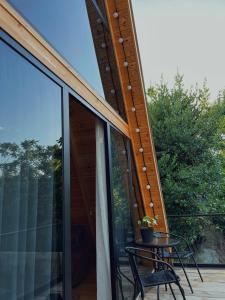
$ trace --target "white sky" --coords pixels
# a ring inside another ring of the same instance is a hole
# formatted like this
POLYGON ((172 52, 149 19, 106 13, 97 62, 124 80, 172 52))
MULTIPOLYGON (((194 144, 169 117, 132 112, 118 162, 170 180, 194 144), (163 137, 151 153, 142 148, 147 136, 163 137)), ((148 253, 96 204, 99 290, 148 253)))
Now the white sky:
POLYGON ((225 88, 225 0, 132 0, 139 45, 146 88, 151 84, 159 83, 162 73, 165 80, 171 87, 175 75, 179 70, 179 73, 184 75, 185 86, 189 87, 197 82, 201 85, 206 78, 207 84, 211 92, 211 100, 213 101, 217 95, 218 91, 225 88))

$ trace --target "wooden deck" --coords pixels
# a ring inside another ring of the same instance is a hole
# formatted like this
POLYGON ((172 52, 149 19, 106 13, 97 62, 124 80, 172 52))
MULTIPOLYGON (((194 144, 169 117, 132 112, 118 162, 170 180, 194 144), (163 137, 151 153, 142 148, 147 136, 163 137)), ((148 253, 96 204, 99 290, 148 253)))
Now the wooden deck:
MULTIPOLYGON (((180 269, 176 269, 177 274, 180 276, 181 280, 182 287, 184 288, 187 300, 208 300, 206 299, 220 300, 225 299, 225 269, 209 269, 202 268, 201 271, 204 281, 202 283, 195 269, 188 269, 188 272, 194 292, 194 294, 191 293, 186 280, 183 273, 180 269)), ((163 286, 160 289, 160 300, 172 300, 173 297, 169 290, 166 292, 163 286)), ((156 292, 155 288, 146 292, 145 300, 153 300, 157 299, 156 292)), ((173 286, 177 300, 183 299, 179 292, 177 288, 173 284, 173 286)))

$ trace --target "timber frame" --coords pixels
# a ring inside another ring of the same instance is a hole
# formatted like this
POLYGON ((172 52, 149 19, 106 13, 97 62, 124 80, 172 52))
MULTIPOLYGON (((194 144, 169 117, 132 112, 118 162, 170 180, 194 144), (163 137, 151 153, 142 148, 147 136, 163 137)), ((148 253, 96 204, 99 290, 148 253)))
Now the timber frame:
POLYGON ((159 219, 159 225, 157 229, 167 231, 168 227, 158 171, 154 147, 151 130, 149 124, 143 80, 139 56, 132 12, 130 0, 116 1, 118 0, 104 0, 107 15, 119 74, 126 113, 128 122, 126 123, 111 106, 92 89, 73 69, 15 10, 8 4, 6 0, 0 0, 0 28, 6 32, 44 65, 78 94, 101 115, 131 140, 140 188, 146 214, 151 215, 158 215, 159 219), (123 66, 126 60, 129 64, 129 70, 123 66), (123 39, 122 45, 117 41, 122 37, 123 39), (140 146, 145 150, 142 154, 139 150, 140 146), (135 113, 131 110, 135 102, 135 113), (137 124, 140 131, 137 135, 136 131, 137 124), (118 12, 118 17, 115 18, 114 12, 118 12), (127 88, 130 84, 132 87, 132 91, 127 88), (155 205, 150 208, 150 202, 155 205), (150 189, 145 188, 150 184, 150 189), (144 172, 143 167, 147 167, 144 172))
POLYGON ((131 5, 131 0, 125 0, 121 1, 114 0, 110 1, 105 1, 106 9, 116 58, 118 67, 125 107, 133 150, 144 206, 146 214, 151 216, 158 215, 158 229, 164 231, 168 232, 168 227, 162 192, 160 182, 155 151, 152 134, 148 117, 145 92, 136 35, 134 22, 131 5), (128 68, 124 68, 124 62, 128 62, 128 68), (119 40, 120 38, 123 38, 123 48, 119 40), (141 132, 135 132, 137 127, 141 132), (150 183, 150 190, 146 188, 150 183), (143 152, 138 151, 143 147, 143 152), (150 202, 154 205, 151 209, 150 202), (145 173, 142 167, 146 167, 145 173), (131 91, 127 88, 131 86, 131 91), (135 111, 131 110, 134 106, 135 111))

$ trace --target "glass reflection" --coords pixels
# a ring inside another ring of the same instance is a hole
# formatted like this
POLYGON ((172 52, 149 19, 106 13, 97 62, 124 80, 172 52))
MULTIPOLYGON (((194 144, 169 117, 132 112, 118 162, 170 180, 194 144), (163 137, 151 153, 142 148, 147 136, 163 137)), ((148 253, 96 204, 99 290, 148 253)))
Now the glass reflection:
POLYGON ((55 84, 7 45, 0 42, 0 81, 1 99, 0 122, 0 266, 0 300, 31 299, 49 299, 51 294, 63 295, 62 286, 62 158, 61 121, 61 88, 55 84))
POLYGON ((135 190, 135 184, 132 180, 131 171, 131 166, 128 158, 129 150, 128 144, 126 139, 114 129, 111 129, 112 175, 112 186, 113 200, 112 207, 114 219, 113 221, 115 250, 117 278, 117 291, 118 299, 132 299, 133 295, 133 286, 127 278, 132 280, 132 276, 129 265, 128 259, 125 252, 125 247, 132 244, 137 233, 135 233, 135 223, 140 217, 140 213, 142 213, 142 208, 138 207, 139 199, 137 199, 138 195, 138 186, 135 190))
POLYGON ((94 89, 126 120, 120 83, 110 32, 109 32, 103 3, 93 4, 92 0, 69 0, 65 1, 59 0, 41 0, 37 1, 33 0, 8 0, 8 2, 14 6, 53 46, 72 66, 87 82, 91 84, 94 89))
POLYGON ((69 0, 65 1, 59 0, 37 0, 8 0, 8 2, 14 6, 55 48, 58 52, 62 54, 65 58, 93 87, 100 95, 104 96, 94 45, 85 0, 69 0))

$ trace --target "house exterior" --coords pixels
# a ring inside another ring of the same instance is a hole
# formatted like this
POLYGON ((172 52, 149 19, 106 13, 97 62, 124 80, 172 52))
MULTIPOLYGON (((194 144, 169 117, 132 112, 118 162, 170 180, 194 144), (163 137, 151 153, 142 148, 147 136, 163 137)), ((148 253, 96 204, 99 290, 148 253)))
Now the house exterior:
POLYGON ((1 92, 0 129, 0 300, 29 299, 41 300, 54 299, 105 299, 121 299, 122 291, 126 299, 131 299, 133 291, 130 283, 126 282, 126 291, 123 291, 123 279, 118 273, 119 264, 127 264, 123 248, 140 235, 137 222, 143 215, 158 216, 159 230, 167 230, 167 223, 153 143, 146 105, 146 101, 135 29, 130 0, 70 0, 42 1, 0 0, 0 88, 1 92))

